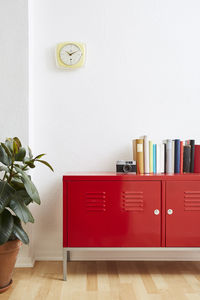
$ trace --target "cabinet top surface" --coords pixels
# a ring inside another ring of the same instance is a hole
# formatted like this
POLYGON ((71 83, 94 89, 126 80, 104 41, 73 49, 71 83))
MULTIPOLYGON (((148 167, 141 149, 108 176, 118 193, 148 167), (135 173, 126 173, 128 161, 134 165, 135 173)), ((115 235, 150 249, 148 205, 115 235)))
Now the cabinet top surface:
POLYGON ((186 180, 200 180, 200 173, 195 173, 175 174, 121 174, 113 172, 99 172, 93 173, 87 172, 89 173, 66 173, 63 177, 63 181, 76 180, 123 180, 125 181, 130 180, 132 181, 137 180, 135 181, 152 180, 181 180, 185 181, 186 180))

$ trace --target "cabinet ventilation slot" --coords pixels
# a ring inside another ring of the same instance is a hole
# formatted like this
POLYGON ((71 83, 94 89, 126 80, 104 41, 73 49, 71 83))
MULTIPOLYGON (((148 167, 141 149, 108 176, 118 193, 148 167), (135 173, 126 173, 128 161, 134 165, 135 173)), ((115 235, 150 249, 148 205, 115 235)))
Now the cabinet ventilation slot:
POLYGON ((87 192, 85 196, 85 200, 86 210, 91 212, 94 211, 106 211, 106 192, 87 192))
POLYGON ((130 191, 132 192, 122 192, 122 210, 128 212, 128 211, 139 212, 144 211, 144 207, 143 192, 138 191, 136 192, 130 191))
POLYGON ((185 191, 184 194, 184 210, 187 211, 200 211, 200 191, 185 191))

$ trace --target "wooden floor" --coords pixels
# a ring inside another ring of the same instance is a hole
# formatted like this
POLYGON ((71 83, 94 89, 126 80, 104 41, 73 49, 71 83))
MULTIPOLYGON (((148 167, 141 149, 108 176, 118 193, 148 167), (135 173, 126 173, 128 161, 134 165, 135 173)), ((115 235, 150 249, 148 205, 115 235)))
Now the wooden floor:
POLYGON ((111 261, 109 262, 100 261, 96 262, 68 262, 68 282, 62 282, 62 262, 36 262, 35 267, 31 268, 15 269, 13 278, 14 282, 12 288, 5 293, 0 295, 0 300, 41 300, 45 299, 50 300, 97 300, 130 300, 138 299, 145 300, 164 300, 168 299, 185 300, 200 300, 200 262, 117 262, 111 261))

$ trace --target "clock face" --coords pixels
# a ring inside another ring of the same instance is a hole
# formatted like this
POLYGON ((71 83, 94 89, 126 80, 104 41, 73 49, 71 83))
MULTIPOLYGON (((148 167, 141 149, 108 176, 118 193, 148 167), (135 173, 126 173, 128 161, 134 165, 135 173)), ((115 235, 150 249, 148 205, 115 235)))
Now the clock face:
POLYGON ((78 45, 72 43, 70 44, 71 43, 64 45, 60 50, 60 51, 59 55, 61 60, 64 64, 68 66, 72 66, 76 64, 80 61, 82 54, 82 52, 78 45))

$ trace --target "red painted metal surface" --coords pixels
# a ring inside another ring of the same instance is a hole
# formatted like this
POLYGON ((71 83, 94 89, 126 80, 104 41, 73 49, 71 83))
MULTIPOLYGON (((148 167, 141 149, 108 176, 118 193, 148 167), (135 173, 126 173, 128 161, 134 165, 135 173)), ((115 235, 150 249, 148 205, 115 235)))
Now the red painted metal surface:
POLYGON ((153 247, 160 246, 161 222, 161 214, 155 215, 153 210, 158 209, 160 212, 161 204, 161 190, 159 181, 151 182, 112 181, 109 180, 105 181, 73 181, 69 183, 68 220, 68 247, 153 247))
POLYGON ((173 212, 170 216, 167 212, 166 217, 166 247, 200 247, 200 182, 186 181, 179 182, 175 181, 171 182, 167 182, 166 187, 166 211, 172 208, 173 212))
POLYGON ((165 181, 161 181, 162 194, 161 195, 161 246, 164 247, 166 246, 166 183, 165 181))
POLYGON ((67 191, 68 181, 63 181, 63 247, 67 247, 67 220, 68 218, 67 213, 68 215, 67 207, 67 203, 69 198, 67 194, 67 191))
POLYGON ((162 180, 169 181, 174 181, 174 180, 178 181, 189 180, 196 181, 200 181, 200 173, 196 173, 178 174, 174 174, 170 175, 166 174, 142 174, 138 175, 126 174, 119 174, 110 172, 104 173, 77 173, 76 174, 70 173, 62 177, 64 181, 73 180, 115 180, 124 181, 122 180, 131 181, 150 181, 159 180, 164 181, 162 180))
POLYGON ((148 175, 127 175, 112 173, 90 173, 86 174, 68 174, 63 177, 63 247, 161 247, 200 247, 200 174, 180 174, 168 175, 164 174, 148 175), (160 214, 156 215, 152 212, 156 209, 160 209, 160 214), (167 209, 172 209, 174 214, 170 215, 167 214, 167 209))

